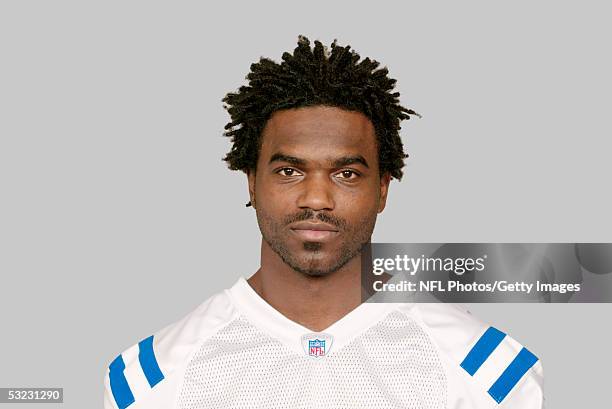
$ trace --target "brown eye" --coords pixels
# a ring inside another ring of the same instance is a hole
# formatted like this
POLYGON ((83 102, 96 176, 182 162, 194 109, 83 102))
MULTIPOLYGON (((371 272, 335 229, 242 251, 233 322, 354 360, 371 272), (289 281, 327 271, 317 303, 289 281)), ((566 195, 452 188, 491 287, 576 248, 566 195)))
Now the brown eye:
POLYGON ((280 174, 280 175, 289 177, 292 176, 296 176, 298 173, 295 169, 291 168, 283 168, 276 172, 280 174))
POLYGON ((350 180, 354 179, 359 176, 357 173, 351 170, 344 170, 337 174, 341 176, 341 179, 350 180))

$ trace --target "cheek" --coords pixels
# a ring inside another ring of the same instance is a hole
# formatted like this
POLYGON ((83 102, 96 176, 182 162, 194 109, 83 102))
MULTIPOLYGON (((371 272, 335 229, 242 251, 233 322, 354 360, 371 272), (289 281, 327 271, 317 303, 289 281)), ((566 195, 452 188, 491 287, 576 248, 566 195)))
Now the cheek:
POLYGON ((256 208, 256 213, 259 225, 262 232, 266 232, 272 235, 277 235, 282 228, 283 221, 290 212, 291 208, 286 196, 273 191, 261 189, 257 191, 256 208))
POLYGON ((338 204, 342 203, 343 208, 354 209, 357 211, 361 210, 361 212, 368 213, 370 209, 377 209, 380 201, 380 192, 376 187, 371 186, 366 189, 363 189, 345 192, 340 195, 340 200, 338 200, 338 204))
POLYGON ((288 195, 279 194, 278 192, 272 192, 268 191, 268 192, 263 193, 258 196, 257 205, 268 217, 278 220, 282 220, 293 208, 292 204, 294 203, 288 195))
POLYGON ((255 185, 255 194, 257 207, 272 215, 277 213, 279 209, 281 209, 286 206, 287 199, 283 192, 273 187, 265 177, 258 176, 255 185))
POLYGON ((346 220, 353 228, 353 230, 358 230, 370 224, 377 216, 380 199, 378 193, 374 191, 367 194, 363 193, 347 196, 344 199, 341 206, 338 206, 337 211, 338 216, 346 220))

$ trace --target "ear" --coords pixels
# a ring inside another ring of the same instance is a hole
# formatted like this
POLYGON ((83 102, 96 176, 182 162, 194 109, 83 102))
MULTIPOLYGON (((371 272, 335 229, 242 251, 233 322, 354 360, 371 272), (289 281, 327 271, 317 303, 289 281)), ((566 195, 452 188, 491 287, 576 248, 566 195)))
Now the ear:
POLYGON ((380 176, 380 197, 378 209, 378 213, 380 213, 385 209, 388 193, 391 177, 390 172, 386 172, 380 176))
POLYGON ((254 169, 246 171, 248 182, 248 186, 250 201, 250 205, 254 208, 256 208, 255 185, 256 175, 256 173, 254 169))

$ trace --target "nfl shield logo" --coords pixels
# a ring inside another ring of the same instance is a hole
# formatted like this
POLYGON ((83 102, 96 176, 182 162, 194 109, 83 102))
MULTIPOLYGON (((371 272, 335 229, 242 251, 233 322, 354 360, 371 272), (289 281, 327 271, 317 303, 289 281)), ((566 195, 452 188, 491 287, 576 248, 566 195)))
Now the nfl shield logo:
POLYGON ((311 356, 315 356, 317 357, 326 355, 325 354, 325 340, 322 340, 317 339, 313 340, 309 340, 309 355, 311 356))
POLYGON ((306 355, 311 357, 318 358, 324 357, 328 355, 332 346, 333 338, 332 334, 320 333, 307 333, 309 334, 304 334, 301 338, 303 349, 306 355))

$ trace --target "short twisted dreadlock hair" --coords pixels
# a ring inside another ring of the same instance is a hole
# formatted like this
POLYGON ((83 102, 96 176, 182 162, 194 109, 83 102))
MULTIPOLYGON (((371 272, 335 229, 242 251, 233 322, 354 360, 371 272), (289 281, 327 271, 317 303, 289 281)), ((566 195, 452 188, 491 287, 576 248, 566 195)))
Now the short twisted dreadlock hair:
POLYGON ((387 172, 398 180, 402 178, 405 154, 399 133, 401 120, 420 115, 399 105, 399 92, 391 93, 397 80, 389 78, 387 68, 376 69, 380 63, 367 57, 359 62, 360 56, 348 46, 342 47, 337 45, 335 39, 331 46, 331 52, 318 41, 314 42, 314 50, 310 46, 310 42, 305 36, 299 36, 298 44, 293 53, 285 52, 282 56, 283 61, 279 64, 270 59, 262 57, 258 63, 253 63, 247 76, 249 86, 241 86, 237 93, 229 93, 222 99, 232 120, 226 126, 224 135, 231 138, 233 146, 224 159, 231 170, 255 171, 261 144, 261 134, 269 117, 277 110, 320 105, 331 106, 364 113, 373 123, 378 143, 379 169, 381 174, 387 172))

